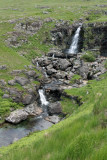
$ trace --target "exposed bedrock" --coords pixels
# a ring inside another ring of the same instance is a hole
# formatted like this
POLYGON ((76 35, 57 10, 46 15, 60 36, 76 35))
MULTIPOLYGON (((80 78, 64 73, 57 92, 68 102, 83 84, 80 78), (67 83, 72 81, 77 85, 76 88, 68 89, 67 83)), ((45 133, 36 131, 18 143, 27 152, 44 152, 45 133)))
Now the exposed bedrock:
POLYGON ((84 24, 83 26, 84 34, 83 44, 83 48, 86 50, 90 49, 94 50, 98 51, 96 50, 100 51, 101 55, 107 57, 107 22, 97 22, 95 23, 84 24))

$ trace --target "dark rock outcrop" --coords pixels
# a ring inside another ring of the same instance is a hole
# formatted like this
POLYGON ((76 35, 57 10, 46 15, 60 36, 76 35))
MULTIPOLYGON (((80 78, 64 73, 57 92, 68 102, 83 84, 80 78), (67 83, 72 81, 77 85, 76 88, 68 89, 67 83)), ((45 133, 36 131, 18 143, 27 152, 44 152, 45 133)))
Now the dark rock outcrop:
POLYGON ((84 33, 84 38, 83 42, 84 40, 83 48, 86 50, 92 49, 90 50, 97 49, 99 52, 100 50, 101 55, 107 57, 107 22, 95 22, 97 23, 93 23, 85 24, 83 25, 84 33))
POLYGON ((62 109, 61 104, 60 102, 55 102, 57 103, 51 103, 48 108, 48 111, 50 115, 57 114, 58 114, 62 113, 62 109))

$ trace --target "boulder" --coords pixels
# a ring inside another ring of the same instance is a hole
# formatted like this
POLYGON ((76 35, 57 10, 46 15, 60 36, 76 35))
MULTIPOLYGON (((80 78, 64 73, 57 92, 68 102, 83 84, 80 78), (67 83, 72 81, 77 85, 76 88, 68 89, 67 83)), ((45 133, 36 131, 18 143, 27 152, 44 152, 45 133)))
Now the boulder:
POLYGON ((64 70, 65 70, 71 65, 69 61, 66 59, 59 59, 58 65, 59 69, 64 70))
POLYGON ((27 72, 26 71, 26 76, 27 74, 28 78, 32 77, 35 78, 36 76, 36 72, 32 70, 27 72))
POLYGON ((8 88, 7 90, 9 93, 10 98, 12 98, 14 102, 20 103, 21 101, 22 103, 22 92, 21 91, 17 91, 17 89, 13 88, 8 88))
POLYGON ((64 79, 66 76, 66 72, 60 71, 59 71, 55 74, 55 78, 58 79, 64 79))
POLYGON ((49 69, 48 71, 47 69, 47 74, 50 75, 57 73, 58 72, 54 69, 49 69))
POLYGON ((0 65, 0 70, 6 70, 7 68, 7 66, 5 65, 0 65))
POLYGON ((1 97, 5 99, 6 99, 10 98, 9 94, 5 94, 1 97))
POLYGON ((52 115, 54 116, 49 116, 44 119, 50 122, 55 124, 59 122, 60 120, 60 118, 56 115, 52 115))
POLYGON ((75 60, 73 63, 73 68, 76 69, 80 67, 81 65, 81 61, 79 60, 75 60))
POLYGON ((42 112, 42 108, 38 107, 36 103, 32 103, 34 104, 31 104, 24 108, 26 109, 24 109, 29 115, 34 116, 40 115, 43 111, 42 112))
POLYGON ((5 120, 8 122, 15 124, 17 124, 24 120, 26 120, 28 116, 28 114, 25 110, 24 112, 24 109, 18 109, 12 112, 11 113, 5 120))
POLYGON ((56 103, 51 103, 48 107, 48 111, 50 115, 57 114, 58 114, 62 113, 62 109, 61 104, 60 102, 54 102, 56 103))
POLYGON ((0 80, 0 84, 1 86, 5 86, 6 84, 5 80, 1 79, 0 80))
POLYGON ((89 66, 84 64, 84 66, 83 66, 78 69, 79 73, 83 79, 87 79, 87 78, 89 71, 89 66))
POLYGON ((13 79, 14 80, 9 80, 8 83, 9 85, 14 86, 15 84, 15 80, 13 79))
POLYGON ((24 77, 16 77, 15 79, 17 83, 21 85, 22 86, 23 86, 29 83, 28 79, 24 77))
POLYGON ((28 94, 24 96, 22 102, 24 105, 27 105, 32 103, 33 101, 33 96, 29 94, 28 94))

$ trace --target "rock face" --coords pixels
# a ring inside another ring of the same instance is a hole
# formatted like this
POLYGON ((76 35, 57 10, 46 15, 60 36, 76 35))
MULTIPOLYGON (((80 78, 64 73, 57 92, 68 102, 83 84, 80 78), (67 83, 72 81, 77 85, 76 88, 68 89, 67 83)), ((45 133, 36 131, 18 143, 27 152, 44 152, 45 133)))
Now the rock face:
POLYGON ((62 109, 61 104, 60 102, 55 102, 57 103, 51 103, 48 108, 49 113, 50 115, 54 114, 58 114, 62 113, 62 109))
POLYGON ((89 49, 96 49, 100 51, 102 56, 103 56, 107 57, 107 22, 98 22, 100 23, 96 22, 98 23, 93 23, 85 24, 83 25, 84 31, 84 43, 83 45, 84 49, 88 50, 89 49))
POLYGON ((32 103, 34 104, 29 105, 26 107, 22 109, 18 109, 10 113, 12 114, 8 115, 10 116, 5 119, 8 123, 9 122, 15 124, 17 124, 24 120, 25 120, 29 117, 27 116, 36 116, 41 114, 42 113, 42 109, 38 107, 36 103, 32 103))
POLYGON ((6 118, 6 121, 14 124, 17 124, 24 120, 26 120, 28 116, 28 113, 22 109, 17 109, 19 110, 16 110, 12 112, 11 112, 10 116, 6 118))

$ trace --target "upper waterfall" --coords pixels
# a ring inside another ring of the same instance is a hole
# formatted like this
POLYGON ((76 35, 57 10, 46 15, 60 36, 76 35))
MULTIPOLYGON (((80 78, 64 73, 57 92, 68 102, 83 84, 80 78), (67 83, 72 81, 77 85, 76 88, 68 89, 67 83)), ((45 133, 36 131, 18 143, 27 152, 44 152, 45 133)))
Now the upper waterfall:
POLYGON ((71 54, 79 52, 78 51, 78 45, 79 37, 81 29, 81 26, 79 26, 76 31, 72 41, 72 43, 69 49, 68 50, 68 54, 71 54))

